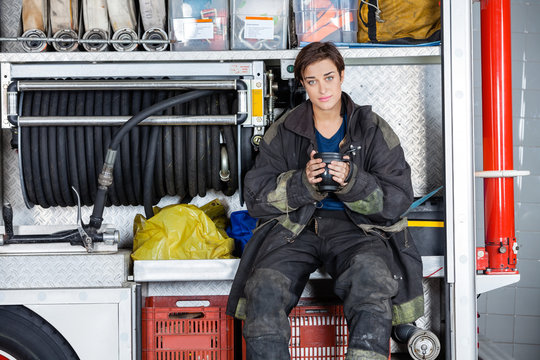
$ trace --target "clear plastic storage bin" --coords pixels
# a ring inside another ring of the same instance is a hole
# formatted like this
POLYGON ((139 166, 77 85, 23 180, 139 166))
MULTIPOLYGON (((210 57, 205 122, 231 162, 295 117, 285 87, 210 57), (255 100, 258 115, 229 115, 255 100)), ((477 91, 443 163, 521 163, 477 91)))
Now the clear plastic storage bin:
POLYGON ((232 24, 231 49, 264 50, 287 49, 289 1, 285 0, 231 0, 232 24))
POLYGON ((193 51, 216 50, 228 50, 228 0, 169 0, 168 14, 169 14, 169 38, 174 41, 171 47, 173 51, 193 51))
POLYGON ((353 43, 357 42, 358 22, 358 1, 354 0, 293 0, 293 8, 295 15, 296 30, 297 36, 299 42, 304 42, 327 41, 353 43))

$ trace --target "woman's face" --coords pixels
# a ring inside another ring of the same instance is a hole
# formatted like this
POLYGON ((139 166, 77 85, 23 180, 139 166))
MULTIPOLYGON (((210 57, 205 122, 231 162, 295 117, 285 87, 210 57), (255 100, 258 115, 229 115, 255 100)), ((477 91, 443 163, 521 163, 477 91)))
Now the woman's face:
POLYGON ((341 106, 341 86, 343 79, 344 71, 338 72, 336 65, 329 59, 325 59, 311 64, 305 68, 303 75, 303 79, 302 83, 307 92, 315 111, 319 111, 340 110, 341 106))

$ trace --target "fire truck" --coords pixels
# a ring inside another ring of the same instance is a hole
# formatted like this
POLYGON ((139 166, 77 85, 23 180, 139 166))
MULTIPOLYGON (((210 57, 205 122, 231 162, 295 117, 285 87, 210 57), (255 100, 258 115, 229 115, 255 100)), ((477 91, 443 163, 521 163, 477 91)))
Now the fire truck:
MULTIPOLYGON (((294 85, 293 66, 298 49, 269 50, 264 48, 221 51, 148 51, 147 46, 170 44, 156 38, 79 41, 87 46, 104 47, 109 51, 69 51, 75 40, 44 35, 57 51, 0 53, 3 233, 0 243, 0 359, 238 359, 242 357, 241 325, 224 315, 223 306, 238 265, 239 259, 187 260, 131 260, 134 215, 152 212, 152 207, 184 202, 202 205, 217 197, 230 213, 243 209, 242 178, 252 162, 265 131, 287 108, 306 95, 294 85), (123 44, 139 46, 139 51, 117 50, 123 44)), ((482 1, 482 59, 484 118, 484 171, 474 173, 473 135, 471 1, 441 1, 441 45, 395 47, 387 46, 339 47, 347 65, 343 89, 359 104, 369 104, 390 123, 402 142, 411 169, 415 198, 423 203, 409 213, 409 225, 423 259, 425 315, 414 324, 395 332, 392 342, 392 355, 406 354, 413 359, 478 359, 476 295, 519 281, 516 261, 517 247, 514 230, 513 178, 527 173, 512 170, 511 120, 509 1, 482 1), (486 217, 490 219, 484 247, 475 247, 474 177, 485 178, 486 217)), ((346 328, 337 306, 301 302, 290 318, 293 334, 291 356, 296 359, 342 359, 346 350, 346 328)), ((313 274, 302 298, 313 299, 328 289, 329 278, 322 270, 313 274)), ((38 38, 2 38, 3 43, 14 41, 41 46, 45 41, 38 38)))

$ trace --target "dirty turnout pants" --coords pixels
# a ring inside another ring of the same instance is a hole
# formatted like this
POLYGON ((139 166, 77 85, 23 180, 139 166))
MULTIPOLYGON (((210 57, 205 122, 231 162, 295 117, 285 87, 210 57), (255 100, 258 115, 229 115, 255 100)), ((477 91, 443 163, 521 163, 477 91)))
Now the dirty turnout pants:
POLYGON ((392 253, 386 240, 373 236, 367 236, 349 220, 344 212, 319 211, 306 228, 294 241, 264 254, 259 254, 254 271, 246 283, 247 315, 244 325, 243 333, 246 341, 246 360, 281 360, 290 359, 288 347, 290 336, 288 314, 297 303, 311 273, 322 266, 335 280, 335 293, 343 300, 344 312, 349 329, 349 343, 346 360, 387 360, 389 352, 389 341, 392 324, 392 309, 391 298, 397 293, 398 285, 389 269, 392 253))

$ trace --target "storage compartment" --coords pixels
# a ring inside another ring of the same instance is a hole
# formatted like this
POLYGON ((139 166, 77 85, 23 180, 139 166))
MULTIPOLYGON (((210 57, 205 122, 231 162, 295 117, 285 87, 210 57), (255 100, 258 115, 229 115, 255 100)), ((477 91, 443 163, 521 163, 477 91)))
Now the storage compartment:
POLYGON ((169 0, 169 36, 174 42, 172 45, 172 51, 192 51, 215 50, 228 50, 228 19, 229 13, 227 0, 186 0, 182 1, 174 0, 169 0))
POLYGON ((168 297, 147 297, 145 306, 142 310, 142 357, 147 360, 162 359, 195 359, 234 360, 234 343, 233 318, 225 314, 227 296, 168 297))
POLYGON ((232 0, 231 4, 232 18, 232 28, 231 49, 258 50, 266 50, 287 49, 287 38, 289 1, 285 0, 232 0))
POLYGON ((357 13, 358 9, 358 2, 351 0, 293 0, 293 8, 295 15, 295 20, 297 37, 299 42, 306 42, 325 41, 355 43, 357 39, 358 25, 357 13))

